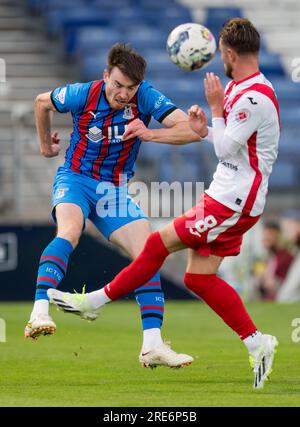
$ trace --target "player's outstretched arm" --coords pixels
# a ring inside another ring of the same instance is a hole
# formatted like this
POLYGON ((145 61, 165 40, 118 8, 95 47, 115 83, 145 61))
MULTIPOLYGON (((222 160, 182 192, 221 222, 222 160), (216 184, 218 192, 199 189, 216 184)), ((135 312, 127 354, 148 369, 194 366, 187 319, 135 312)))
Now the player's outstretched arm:
POLYGON ((35 100, 35 116, 36 126, 38 134, 41 154, 45 157, 54 157, 58 155, 60 151, 58 133, 51 134, 51 123, 52 119, 53 111, 56 111, 52 103, 50 96, 51 92, 49 92, 38 95, 35 100))
MULTIPOLYGON (((187 115, 182 110, 176 109, 163 120, 162 123, 165 127, 160 129, 148 129, 141 120, 137 119, 130 123, 126 131, 123 136, 123 140, 125 140, 137 137, 144 141, 149 142, 149 141, 153 142, 170 144, 181 145, 201 140, 201 137, 190 128, 187 115)), ((207 133, 206 129, 203 129, 203 139, 207 133)))
POLYGON ((154 142, 172 144, 181 145, 189 143, 198 141, 204 138, 207 134, 207 124, 203 126, 202 131, 198 134, 192 130, 189 124, 189 118, 187 114, 180 109, 176 109, 163 120, 162 124, 166 127, 162 129, 153 129, 154 137, 152 140, 154 142))

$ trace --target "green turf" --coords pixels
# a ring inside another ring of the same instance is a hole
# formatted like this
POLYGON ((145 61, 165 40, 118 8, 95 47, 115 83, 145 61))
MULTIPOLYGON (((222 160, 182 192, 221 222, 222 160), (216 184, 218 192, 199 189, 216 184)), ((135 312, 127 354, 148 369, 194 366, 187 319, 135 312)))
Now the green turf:
POLYGON ((291 339, 292 328, 291 323, 294 318, 300 317, 300 305, 281 306, 273 304, 257 304, 247 307, 259 328, 276 335, 280 343, 271 380, 266 385, 264 390, 253 392, 252 387, 252 373, 248 365, 248 355, 242 343, 206 306, 197 302, 167 302, 163 337, 172 341, 173 349, 193 355, 195 360, 192 366, 177 370, 158 368, 154 370, 140 368, 137 358, 141 342, 141 333, 138 309, 135 303, 115 303, 105 307, 100 319, 90 324, 78 318, 52 310, 58 329, 54 336, 41 338, 36 342, 23 339, 23 329, 31 308, 30 304, 0 303, 0 317, 5 319, 7 327, 7 343, 0 343, 0 406, 189 406, 300 406, 300 343, 294 343, 291 339))

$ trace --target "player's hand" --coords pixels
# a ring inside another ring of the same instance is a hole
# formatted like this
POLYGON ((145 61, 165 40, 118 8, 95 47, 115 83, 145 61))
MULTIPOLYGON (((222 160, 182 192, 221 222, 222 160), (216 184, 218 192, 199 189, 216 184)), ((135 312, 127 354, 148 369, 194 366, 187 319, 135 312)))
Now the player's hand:
POLYGON ((208 133, 207 122, 207 118, 205 112, 197 105, 192 105, 188 111, 189 120, 189 124, 192 130, 196 133, 202 138, 206 137, 208 133))
POLYGON ((52 143, 49 145, 43 145, 41 148, 41 153, 44 157, 49 158, 53 157, 58 156, 59 153, 61 148, 60 148, 59 144, 60 140, 58 137, 58 133, 56 132, 52 135, 51 140, 52 143))
POLYGON ((224 89, 222 84, 218 76, 213 73, 206 73, 206 77, 204 80, 204 86, 206 98, 209 105, 211 109, 218 115, 223 116, 224 89))
POLYGON ((124 140, 128 140, 134 138, 138 138, 145 142, 151 141, 152 136, 152 132, 145 125, 142 120, 138 119, 136 119, 129 123, 129 124, 122 138, 124 142, 124 140))

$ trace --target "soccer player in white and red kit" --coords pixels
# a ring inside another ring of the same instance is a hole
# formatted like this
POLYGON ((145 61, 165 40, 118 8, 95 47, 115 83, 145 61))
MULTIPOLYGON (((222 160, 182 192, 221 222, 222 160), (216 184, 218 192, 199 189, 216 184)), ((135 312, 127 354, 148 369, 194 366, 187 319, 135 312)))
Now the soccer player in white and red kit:
MULTIPOLYGON (((235 290, 216 274, 224 257, 239 254, 243 236, 259 219, 264 208, 268 185, 268 179, 277 156, 279 136, 280 132, 278 103, 272 85, 259 70, 258 55, 260 40, 259 34, 249 20, 233 18, 226 22, 220 33, 219 45, 226 75, 233 79, 224 90, 218 77, 212 73, 208 73, 204 82, 206 96, 212 115, 212 127, 208 128, 205 113, 197 106, 192 106, 189 111, 190 127, 202 138, 207 138, 213 144, 219 163, 211 184, 197 204, 189 211, 149 237, 143 250, 136 260, 121 272, 107 285, 102 289, 87 295, 80 305, 72 295, 53 290, 48 291, 50 299, 67 312, 69 306, 78 310, 89 310, 97 300, 99 308, 105 303, 119 298, 146 282, 161 266, 169 254, 188 247, 190 252, 184 281, 186 286, 203 300, 237 333, 248 349, 254 373, 254 389, 261 388, 270 373, 277 344, 277 340, 274 336, 262 334, 256 327, 235 290)), ((140 138, 143 128, 139 122, 132 125, 132 133, 137 132, 140 138)))

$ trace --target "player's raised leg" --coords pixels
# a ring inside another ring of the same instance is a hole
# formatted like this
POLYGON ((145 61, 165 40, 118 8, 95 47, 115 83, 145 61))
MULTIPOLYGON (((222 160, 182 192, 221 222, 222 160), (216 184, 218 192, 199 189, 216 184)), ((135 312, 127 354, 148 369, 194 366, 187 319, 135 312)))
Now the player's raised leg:
POLYGON ((24 335, 35 339, 42 335, 54 334, 56 326, 49 313, 49 299, 47 295, 47 290, 52 288, 56 289, 66 273, 69 257, 73 250, 77 244, 82 231, 83 221, 83 215, 80 207, 74 204, 68 203, 62 203, 56 206, 57 231, 57 235, 44 250, 40 259, 38 271, 34 306, 29 321, 26 325, 24 335))
POLYGON ((217 276, 217 272, 221 263, 223 258, 218 256, 212 255, 205 257, 199 255, 196 251, 189 249, 189 253, 187 269, 185 276, 185 285, 211 307, 235 333, 236 332, 247 348, 249 352, 250 363, 254 373, 254 389, 262 388, 271 373, 274 356, 278 343, 276 338, 270 335, 266 335, 259 332, 247 311, 241 299, 233 287, 217 276))

